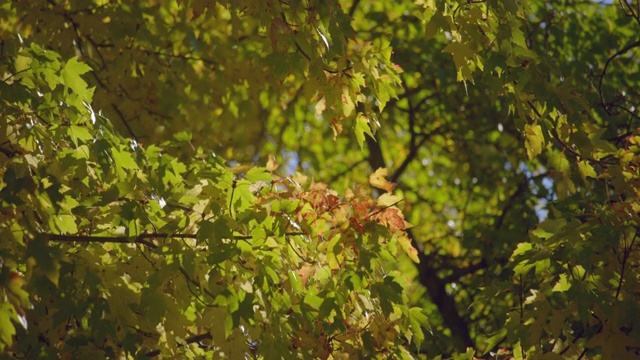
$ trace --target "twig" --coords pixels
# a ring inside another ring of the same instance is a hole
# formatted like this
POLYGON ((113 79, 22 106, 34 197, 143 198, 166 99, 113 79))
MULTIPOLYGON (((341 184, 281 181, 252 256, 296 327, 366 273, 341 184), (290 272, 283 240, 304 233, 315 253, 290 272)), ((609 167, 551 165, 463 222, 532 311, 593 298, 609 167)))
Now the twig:
MULTIPOLYGON (((203 340, 212 340, 212 336, 210 332, 206 332, 206 333, 201 334, 188 338, 185 339, 184 344, 178 344, 178 346, 183 346, 202 341, 203 340)), ((148 351, 145 355, 149 358, 155 357, 161 354, 161 350, 154 350, 149 352, 148 351)))
POLYGON ((603 69, 600 76, 598 88, 601 104, 604 110, 610 115, 613 115, 610 111, 612 104, 605 103, 603 91, 603 81, 606 74, 608 68, 612 60, 624 54, 630 50, 636 47, 640 46, 640 39, 626 46, 622 49, 618 51, 607 60, 603 69))
POLYGON ((354 0, 348 12, 349 17, 353 17, 358 6, 361 0, 354 0))
MULTIPOLYGON (((148 239, 176 238, 177 239, 197 239, 197 234, 185 234, 177 233, 173 234, 165 233, 146 233, 135 236, 103 236, 69 235, 45 233, 41 233, 40 235, 45 236, 49 241, 64 242, 97 243, 111 243, 134 244, 139 244, 147 246, 150 248, 157 248, 157 245, 147 240, 148 239)), ((254 237, 251 235, 234 235, 230 238, 233 240, 249 240, 254 237)), ((303 232, 286 232, 284 236, 298 236, 309 235, 303 232)))
MULTIPOLYGON (((613 165, 613 163, 601 160, 599 160, 583 155, 579 153, 569 146, 563 141, 559 137, 555 131, 550 130, 549 133, 563 148, 566 151, 572 154, 578 159, 582 159, 587 160, 593 163, 599 164, 603 166, 608 165, 613 165)), ((542 114, 538 111, 530 99, 527 103, 538 117, 542 120, 542 114)), ((637 43, 640 44, 640 42, 637 43)))
POLYGON ((636 231, 630 243, 624 248, 622 261, 621 268, 619 283, 616 292, 615 298, 618 299, 619 297, 624 280, 625 269, 630 254, 638 235, 639 227, 636 231))

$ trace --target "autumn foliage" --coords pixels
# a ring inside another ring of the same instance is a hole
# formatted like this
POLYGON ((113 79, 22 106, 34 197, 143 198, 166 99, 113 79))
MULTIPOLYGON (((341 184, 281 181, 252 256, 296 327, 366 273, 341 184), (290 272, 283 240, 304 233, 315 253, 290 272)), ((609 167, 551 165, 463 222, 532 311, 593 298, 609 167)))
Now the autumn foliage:
POLYGON ((31 359, 260 358, 376 358, 537 359, 636 358, 640 351, 639 267, 640 191, 640 122, 639 1, 413 1, 314 0, 292 1, 102 1, 0 1, 0 357, 31 359))

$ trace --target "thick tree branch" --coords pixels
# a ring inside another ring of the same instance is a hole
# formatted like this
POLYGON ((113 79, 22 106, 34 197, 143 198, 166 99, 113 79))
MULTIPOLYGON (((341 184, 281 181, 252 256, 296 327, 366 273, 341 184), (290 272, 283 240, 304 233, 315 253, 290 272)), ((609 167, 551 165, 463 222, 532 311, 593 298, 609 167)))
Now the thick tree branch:
POLYGON ((386 167, 379 140, 377 140, 368 136, 365 136, 369 153, 369 157, 368 159, 370 167, 375 171, 379 168, 383 168, 386 167))
MULTIPOLYGON (((438 269, 434 266, 431 258, 422 251, 418 250, 418 255, 420 263, 416 265, 418 269, 420 282, 426 289, 431 299, 438 308, 443 318, 444 325, 450 329, 454 338, 458 344, 458 349, 463 350, 467 347, 473 347, 474 343, 470 336, 469 328, 466 321, 459 313, 456 307, 455 299, 446 292, 446 282, 438 276, 438 269)), ((369 153, 369 163, 372 169, 377 169, 381 167, 385 167, 385 163, 380 144, 373 139, 367 137, 367 142, 369 153)), ((422 249, 421 245, 416 239, 411 229, 407 229, 407 234, 416 249, 422 249)))
MULTIPOLYGON (((454 298, 449 295, 446 290, 446 281, 440 278, 437 274, 437 269, 433 267, 431 259, 423 252, 419 250, 418 255, 420 262, 417 266, 419 271, 419 279, 421 284, 426 287, 428 293, 431 299, 438 308, 443 318, 445 326, 449 328, 457 341, 459 350, 463 350, 468 347, 474 347, 474 343, 470 336, 469 328, 465 319, 458 312, 454 298)), ((418 243, 411 229, 407 229, 407 233, 414 247, 418 247, 418 243)))

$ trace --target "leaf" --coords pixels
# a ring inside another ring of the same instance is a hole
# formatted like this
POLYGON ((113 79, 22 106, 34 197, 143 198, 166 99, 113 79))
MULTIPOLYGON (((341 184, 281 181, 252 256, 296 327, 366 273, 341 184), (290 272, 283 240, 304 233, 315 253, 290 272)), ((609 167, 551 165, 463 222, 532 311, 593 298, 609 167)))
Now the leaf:
POLYGON ((381 208, 385 208, 390 207, 396 205, 403 200, 401 197, 387 193, 383 193, 377 200, 377 206, 381 208))
POLYGON ((274 180, 273 179, 273 175, 266 169, 261 167, 252 167, 246 172, 245 177, 248 181, 254 182, 265 181, 265 182, 274 180))
POLYGON ((400 243, 401 247, 403 250, 409 257, 414 263, 420 263, 420 260, 418 254, 418 250, 411 245, 411 241, 408 237, 404 236, 399 236, 398 241, 400 243))
POLYGON ((367 135, 374 139, 374 136, 371 130, 368 117, 363 114, 359 113, 356 118, 355 133, 356 138, 361 150, 364 149, 365 135, 367 135))
POLYGON ((77 57, 74 57, 67 61, 61 73, 64 84, 80 97, 84 102, 90 103, 93 93, 93 91, 89 89, 87 84, 80 75, 84 74, 89 71, 91 71, 91 67, 79 61, 77 57))
POLYGON ((458 42, 450 42, 442 51, 446 53, 450 53, 452 55, 457 68, 460 69, 469 69, 468 61, 472 59, 475 55, 475 52, 466 44, 458 42))
POLYGON ((571 283, 569 282, 566 274, 560 274, 560 278, 553 288, 552 291, 557 292, 563 292, 569 290, 571 287, 571 283))
POLYGON ((133 156, 129 152, 117 150, 118 149, 113 149, 112 154, 114 160, 116 165, 124 169, 131 170, 138 170, 139 168, 133 156))
POLYGON ((318 310, 322 304, 324 300, 320 297, 311 293, 307 293, 304 298, 304 303, 308 305, 313 309, 318 310))
POLYGON ((519 243, 518 242, 517 247, 513 252, 511 258, 511 260, 515 259, 516 257, 525 253, 533 249, 533 245, 532 244, 527 242, 528 243, 519 243))
POLYGON ((16 333, 13 321, 17 321, 17 314, 15 310, 13 305, 8 302, 0 302, 0 351, 2 351, 6 348, 12 346, 13 342, 13 337, 16 333))
POLYGON ((422 328, 425 328, 432 332, 431 328, 428 321, 428 317, 424 313, 422 309, 417 307, 412 307, 414 308, 409 309, 409 315, 411 327, 413 334, 413 338, 416 345, 416 349, 419 351, 423 342, 425 338, 422 328))
POLYGON ((498 332, 486 340, 486 345, 485 349, 492 349, 498 344, 503 341, 507 334, 507 330, 508 329, 505 328, 498 330, 498 332))
POLYGON ((35 240, 30 242, 27 251, 28 260, 31 266, 33 265, 34 272, 38 274, 43 275, 57 287, 59 283, 61 266, 60 261, 63 257, 60 249, 58 248, 47 246, 46 241, 42 238, 38 238, 35 240))
POLYGON ((385 168, 378 168, 374 173, 370 175, 369 179, 369 183, 373 186, 379 189, 385 190, 389 193, 391 193, 396 184, 389 182, 386 178, 388 175, 388 170, 385 168))
POLYGON ((354 101, 353 100, 350 94, 349 89, 345 87, 342 92, 341 97, 342 107, 344 116, 347 117, 354 111, 355 107, 354 101))
POLYGON ((392 207, 390 208, 386 208, 378 213, 376 217, 381 223, 389 228, 392 233, 395 233, 399 230, 404 230, 410 227, 411 225, 405 221, 402 212, 396 208, 392 207))
POLYGON ((279 167, 279 163, 277 162, 275 157, 273 154, 269 154, 268 159, 266 166, 267 171, 271 172, 272 173, 279 167))
POLYGON ((9 275, 8 283, 6 287, 7 294, 14 305, 18 307, 18 314, 24 314, 24 310, 31 308, 31 303, 29 297, 29 293, 23 289, 23 286, 26 285, 26 280, 22 276, 12 271, 9 275))
POLYGON ((302 291, 302 283, 301 278, 297 276, 295 272, 291 270, 288 271, 289 278, 289 282, 294 292, 298 292, 298 293, 302 291))
POLYGON ((54 215, 53 218, 55 224, 59 232, 63 234, 77 234, 78 230, 76 223, 76 217, 72 215, 54 215))
POLYGON ((578 169, 583 179, 590 178, 596 179, 598 177, 597 174, 594 169, 589 162, 585 160, 582 160, 578 162, 578 169))
POLYGON ((532 160, 540 154, 541 154, 544 142, 544 138, 542 134, 542 130, 541 126, 537 124, 533 125, 526 124, 524 132, 525 136, 525 146, 527 150, 527 154, 530 160, 532 160))

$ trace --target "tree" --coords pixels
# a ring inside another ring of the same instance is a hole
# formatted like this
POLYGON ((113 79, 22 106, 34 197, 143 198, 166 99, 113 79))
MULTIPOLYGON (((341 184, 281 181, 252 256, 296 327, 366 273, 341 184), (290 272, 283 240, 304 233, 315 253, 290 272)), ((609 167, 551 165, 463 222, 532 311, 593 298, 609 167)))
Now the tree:
POLYGON ((201 1, 139 2, 135 3, 54 1, 6 2, 2 4, 1 110, 2 207, 0 348, 7 354, 30 357, 134 356, 285 357, 397 357, 442 356, 611 358, 636 356, 640 341, 638 298, 638 237, 640 206, 638 107, 639 2, 447 1, 362 2, 358 1, 201 1))

